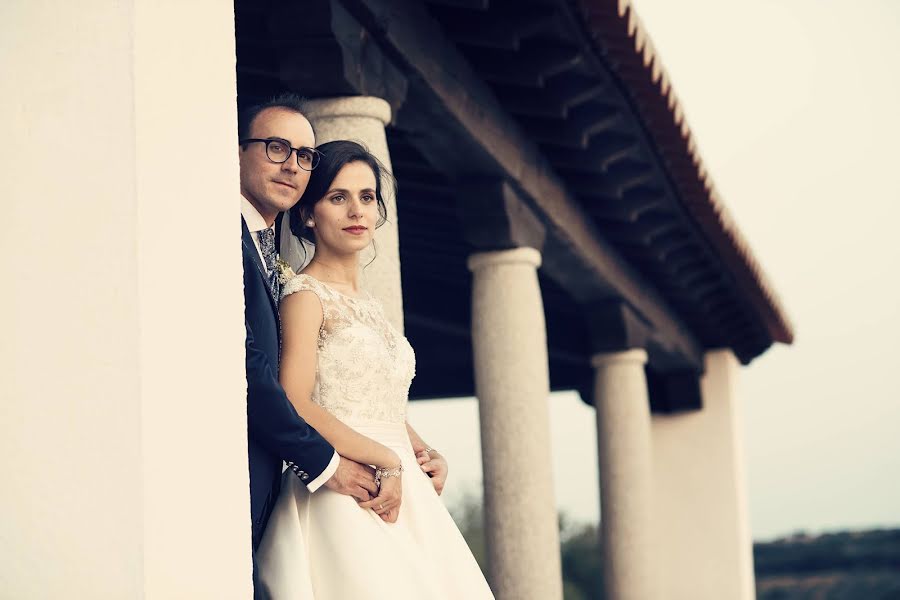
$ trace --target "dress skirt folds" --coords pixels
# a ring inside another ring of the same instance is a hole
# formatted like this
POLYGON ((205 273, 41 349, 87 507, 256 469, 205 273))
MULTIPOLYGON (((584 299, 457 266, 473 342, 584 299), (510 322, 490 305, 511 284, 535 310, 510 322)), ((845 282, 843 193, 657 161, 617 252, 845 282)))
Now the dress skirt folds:
POLYGON ((465 541, 433 487, 428 476, 421 471, 411 447, 405 425, 395 423, 370 423, 365 425, 351 425, 358 432, 384 444, 398 453, 403 463, 402 502, 397 523, 386 523, 371 510, 360 508, 352 498, 323 487, 311 494, 290 470, 285 471, 281 495, 275 507, 258 553, 261 580, 274 600, 419 599, 471 600, 494 598, 465 541))

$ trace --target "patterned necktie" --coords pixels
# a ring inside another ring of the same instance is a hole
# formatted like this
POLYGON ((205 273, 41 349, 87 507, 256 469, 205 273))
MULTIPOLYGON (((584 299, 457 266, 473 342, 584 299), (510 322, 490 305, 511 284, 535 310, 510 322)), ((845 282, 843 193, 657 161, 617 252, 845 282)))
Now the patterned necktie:
POLYGON ((276 299, 279 297, 279 283, 276 262, 277 255, 275 245, 275 229, 270 227, 257 232, 258 239, 262 256, 268 273, 268 282, 270 290, 276 299))

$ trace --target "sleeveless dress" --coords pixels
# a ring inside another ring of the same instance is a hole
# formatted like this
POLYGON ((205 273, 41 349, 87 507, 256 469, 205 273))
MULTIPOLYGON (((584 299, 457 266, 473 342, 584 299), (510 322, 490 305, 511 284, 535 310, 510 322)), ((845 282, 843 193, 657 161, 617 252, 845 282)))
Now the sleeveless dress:
POLYGON ((401 506, 397 523, 386 523, 371 510, 360 508, 354 499, 323 487, 311 494, 289 469, 283 475, 281 492, 257 553, 260 580, 274 600, 345 600, 349 599, 446 600, 494 598, 481 570, 427 475, 420 470, 405 425, 409 386, 416 371, 413 347, 389 324, 379 303, 371 295, 359 299, 341 293, 310 276, 300 273, 286 283, 282 296, 304 291, 313 292, 320 300, 325 318, 319 333, 316 381, 312 399, 354 430, 395 450, 403 463, 401 506))

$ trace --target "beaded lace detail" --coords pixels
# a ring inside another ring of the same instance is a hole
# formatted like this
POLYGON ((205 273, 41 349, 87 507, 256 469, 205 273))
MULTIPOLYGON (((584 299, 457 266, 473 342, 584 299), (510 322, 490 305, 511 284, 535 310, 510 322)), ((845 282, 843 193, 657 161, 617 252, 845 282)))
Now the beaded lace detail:
POLYGON ((409 388, 415 373, 415 355, 408 341, 387 321, 380 303, 368 293, 365 298, 356 298, 343 294, 307 274, 298 274, 285 283, 281 298, 302 291, 311 291, 318 297, 323 309, 324 318, 319 334, 316 382, 311 399, 347 424, 362 424, 374 421, 400 423, 405 422, 409 388))

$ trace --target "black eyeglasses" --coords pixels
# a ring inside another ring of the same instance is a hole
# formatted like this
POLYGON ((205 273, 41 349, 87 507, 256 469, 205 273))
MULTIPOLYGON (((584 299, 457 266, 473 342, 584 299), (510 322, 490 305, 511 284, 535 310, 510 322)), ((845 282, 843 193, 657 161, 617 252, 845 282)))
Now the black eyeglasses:
POLYGON ((276 138, 265 139, 253 138, 248 138, 239 141, 240 146, 255 142, 264 143, 266 147, 266 154, 269 160, 275 163, 282 164, 290 158, 292 152, 296 152, 297 163, 300 168, 307 171, 312 171, 318 164, 322 155, 317 149, 307 147, 293 148, 287 140, 276 138))

